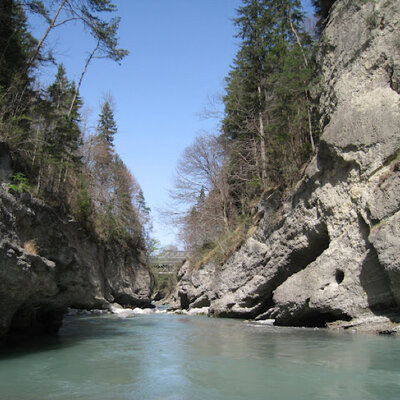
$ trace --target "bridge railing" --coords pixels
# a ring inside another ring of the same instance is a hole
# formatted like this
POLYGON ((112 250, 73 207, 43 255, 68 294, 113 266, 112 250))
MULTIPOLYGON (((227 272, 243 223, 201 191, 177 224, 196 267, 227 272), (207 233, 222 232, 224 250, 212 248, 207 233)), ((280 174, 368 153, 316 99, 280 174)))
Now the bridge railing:
POLYGON ((179 252, 179 254, 167 255, 163 255, 152 257, 150 258, 150 262, 153 267, 159 270, 172 272, 177 268, 181 266, 188 256, 188 252, 179 252))

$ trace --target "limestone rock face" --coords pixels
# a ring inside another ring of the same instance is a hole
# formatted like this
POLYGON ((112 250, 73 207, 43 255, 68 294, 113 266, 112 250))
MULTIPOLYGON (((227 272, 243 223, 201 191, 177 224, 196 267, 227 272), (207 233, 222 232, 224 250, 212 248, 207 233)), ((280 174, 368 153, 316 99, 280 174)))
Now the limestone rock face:
MULTIPOLYGON (((105 308, 114 301, 127 306, 149 306, 153 282, 153 278, 146 265, 144 250, 139 248, 125 248, 115 245, 105 248, 98 243, 74 221, 60 216, 52 209, 26 193, 13 195, 7 189, 4 183, 0 189, 0 339, 7 335, 37 333, 56 331, 59 327, 66 307, 91 309, 96 308, 105 308)), ((1 159, 6 163, 4 153, 1 159)))
POLYGON ((265 214, 255 234, 223 265, 206 265, 193 272, 187 264, 180 272, 179 291, 182 306, 188 308, 210 306, 210 313, 218 316, 274 318, 277 324, 290 325, 323 326, 329 322, 339 320, 347 321, 365 316, 393 314, 400 305, 400 161, 400 2, 392 0, 360 1, 337 0, 332 8, 328 24, 323 34, 319 58, 322 72, 320 107, 323 132, 317 154, 308 166, 302 179, 281 205, 271 193, 266 193, 260 205, 265 214))

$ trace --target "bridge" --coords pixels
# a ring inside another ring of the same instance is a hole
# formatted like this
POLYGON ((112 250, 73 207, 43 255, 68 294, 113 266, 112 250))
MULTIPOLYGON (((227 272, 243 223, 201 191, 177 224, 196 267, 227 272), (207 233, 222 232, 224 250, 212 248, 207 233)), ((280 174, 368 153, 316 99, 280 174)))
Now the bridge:
POLYGON ((150 262, 153 267, 157 269, 159 273, 169 273, 167 274, 175 273, 178 267, 180 267, 183 263, 189 256, 189 252, 176 250, 164 250, 158 255, 150 258, 150 262))

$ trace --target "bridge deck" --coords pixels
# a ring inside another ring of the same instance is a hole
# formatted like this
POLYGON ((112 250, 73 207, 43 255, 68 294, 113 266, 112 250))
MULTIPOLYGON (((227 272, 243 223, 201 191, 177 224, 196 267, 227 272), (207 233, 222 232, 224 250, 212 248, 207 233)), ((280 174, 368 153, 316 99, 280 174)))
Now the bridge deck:
POLYGON ((188 252, 180 251, 174 251, 172 252, 167 252, 158 256, 152 257, 150 259, 151 264, 156 268, 164 270, 171 270, 183 264, 183 263, 187 258, 189 254, 188 252))

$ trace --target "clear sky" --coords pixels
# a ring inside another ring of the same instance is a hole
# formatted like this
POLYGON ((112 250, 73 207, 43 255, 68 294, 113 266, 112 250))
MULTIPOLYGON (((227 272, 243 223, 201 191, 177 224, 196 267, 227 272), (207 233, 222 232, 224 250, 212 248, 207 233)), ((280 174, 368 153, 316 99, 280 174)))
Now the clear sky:
MULTIPOLYGON (((168 202, 168 189, 172 184, 175 167, 184 148, 191 144, 195 136, 205 131, 211 132, 217 130, 217 121, 207 120, 199 116, 208 103, 208 98, 223 93, 224 81, 238 47, 232 20, 235 16, 235 11, 242 3, 238 0, 117 0, 118 14, 122 18, 119 32, 120 46, 131 52, 120 65, 109 60, 96 60, 90 64, 81 88, 81 94, 89 114, 89 125, 95 126, 102 99, 106 93, 111 93, 116 103, 115 116, 119 128, 115 141, 116 149, 141 186, 148 204, 152 210, 154 230, 153 235, 164 245, 172 243, 177 244, 173 227, 164 225, 156 210, 165 208, 168 202)), ((54 31, 47 44, 52 48, 57 59, 65 64, 69 78, 77 81, 86 57, 93 44, 89 36, 76 25, 67 25, 54 31)), ((36 20, 32 20, 32 27, 36 36, 40 36, 45 27, 36 20)), ((310 1, 306 0, 304 4, 308 10, 310 1)), ((53 77, 55 72, 46 71, 46 75, 50 73, 53 77)))

